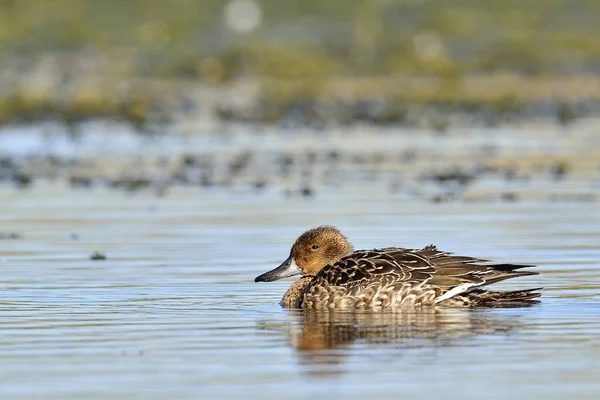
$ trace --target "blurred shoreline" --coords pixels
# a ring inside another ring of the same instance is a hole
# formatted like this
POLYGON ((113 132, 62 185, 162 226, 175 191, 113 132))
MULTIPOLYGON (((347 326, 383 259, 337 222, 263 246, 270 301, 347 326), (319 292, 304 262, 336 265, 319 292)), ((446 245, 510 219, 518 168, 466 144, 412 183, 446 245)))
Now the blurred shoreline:
POLYGON ((576 120, 600 115, 600 76, 578 74, 529 76, 515 73, 499 73, 460 75, 448 77, 408 75, 372 76, 348 76, 281 78, 254 76, 241 77, 227 82, 210 83, 210 79, 196 79, 178 76, 158 77, 136 76, 134 71, 114 73, 112 64, 89 55, 73 53, 44 53, 24 67, 25 61, 14 61, 13 66, 2 71, 5 96, 0 98, 0 125, 23 125, 43 121, 59 121, 75 133, 78 123, 98 119, 110 119, 125 122, 142 133, 165 131, 164 127, 174 123, 203 125, 207 120, 267 125, 320 128, 361 123, 430 129, 442 132, 452 126, 499 126, 522 121, 544 119, 565 126, 576 120))
POLYGON ((41 181, 59 179, 74 187, 106 186, 134 191, 147 188, 164 195, 174 185, 260 190, 274 186, 285 193, 310 197, 322 189, 377 184, 379 189, 435 202, 469 198, 474 183, 485 182, 483 188, 494 187, 492 198, 510 201, 526 198, 530 182, 551 183, 549 191, 594 201, 597 195, 600 103, 600 6, 596 0, 534 0, 522 2, 459 0, 345 0, 286 2, 275 0, 237 0, 149 2, 101 2, 90 0, 0 1, 0 181, 23 189, 41 181), (571 181, 582 185, 572 193, 571 181))
POLYGON ((300 4, 269 0, 235 0, 152 2, 99 2, 91 0, 24 1, 0 1, 0 126, 58 120, 75 134, 80 123, 101 118, 124 121, 142 133, 164 132, 171 123, 201 123, 208 119, 251 124, 317 128, 364 123, 423 128, 440 131, 457 126, 497 126, 541 118, 550 119, 565 127, 578 119, 600 115, 600 31, 598 2, 590 0, 533 0, 529 2, 429 0, 378 0, 370 2, 349 0, 305 1, 300 4))
POLYGON ((245 124, 221 123, 185 134, 182 128, 166 134, 141 135, 126 124, 96 121, 82 124, 80 135, 72 136, 57 123, 47 122, 24 127, 14 127, 0 131, 0 186, 25 190, 35 185, 56 185, 77 190, 104 188, 131 193, 141 191, 162 197, 181 187, 197 190, 252 195, 275 191, 286 197, 312 198, 333 193, 337 194, 368 190, 413 201, 437 202, 596 202, 600 200, 600 139, 597 119, 582 119, 567 128, 542 122, 491 128, 449 128, 443 135, 436 131, 362 124, 326 129, 262 127, 245 124))

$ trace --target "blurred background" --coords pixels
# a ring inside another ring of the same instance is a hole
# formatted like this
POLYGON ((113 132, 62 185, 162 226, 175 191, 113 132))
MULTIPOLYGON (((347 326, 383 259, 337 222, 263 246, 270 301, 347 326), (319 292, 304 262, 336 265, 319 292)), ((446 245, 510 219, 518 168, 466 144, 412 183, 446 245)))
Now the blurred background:
MULTIPOLYGON (((459 113, 491 125, 504 118, 530 116, 555 117, 561 124, 598 111, 600 56, 600 5, 594 0, 514 1, 372 0, 290 1, 263 0, 211 1, 177 0, 172 1, 4 0, 0 2, 0 39, 1 51, 0 124, 25 123, 48 119, 62 119, 67 125, 94 118, 121 118, 143 129, 151 122, 180 117, 177 112, 207 106, 215 118, 259 123, 344 124, 360 121, 414 125, 424 122, 410 116, 410 111, 427 106, 443 114, 459 113), (213 95, 202 97, 199 91, 211 91, 213 95)), ((434 128, 444 129, 446 121, 435 121, 434 128)))
MULTIPOLYGON (((355 132, 357 139, 346 145, 373 150, 349 159, 362 170, 398 171, 400 163, 412 162, 418 149, 400 145, 386 165, 387 139, 366 139, 371 133, 401 129, 417 142, 430 135, 445 135, 453 129, 478 128, 479 148, 466 148, 464 138, 445 145, 489 159, 499 144, 484 138, 486 129, 519 125, 546 124, 545 134, 554 133, 555 153, 545 160, 549 147, 531 149, 523 175, 529 176, 531 169, 547 170, 559 177, 573 168, 571 155, 560 151, 565 139, 571 147, 579 138, 564 135, 576 121, 593 118, 600 110, 600 46, 599 3, 590 0, 514 1, 379 0, 375 1, 263 1, 251 0, 180 1, 2 0, 0 4, 0 147, 7 156, 48 153, 82 157, 86 151, 104 155, 128 148, 130 155, 150 155, 144 136, 210 136, 228 148, 240 141, 221 142, 244 130, 247 139, 256 133, 261 139, 248 139, 242 154, 228 155, 229 175, 243 173, 252 162, 253 153, 266 143, 283 152, 271 160, 266 179, 262 169, 255 169, 244 182, 262 187, 277 179, 275 168, 288 170, 296 156, 284 153, 284 142, 295 151, 306 150, 308 163, 322 152, 332 161, 340 161, 340 144, 306 139, 312 133, 355 132), (291 136, 268 138, 267 133, 290 131, 291 136), (95 137, 87 147, 80 142, 95 137), (79 139, 79 146, 69 143, 69 139, 79 139), (298 144, 304 139, 314 144, 298 144)), ((177 162, 164 160, 159 169, 178 169, 169 177, 146 176, 124 185, 131 187, 144 186, 147 179, 160 180, 162 187, 176 180, 210 184, 231 183, 233 177, 214 177, 213 161, 183 154, 177 162), (204 166, 193 178, 183 168, 204 166)), ((49 173, 41 166, 17 168, 14 160, 5 159, 3 178, 25 185, 49 173)), ((439 178, 467 181, 473 173, 508 168, 501 172, 510 178, 518 175, 513 160, 483 165, 471 155, 477 165, 467 172, 461 171, 439 178)), ((168 160, 191 150, 208 151, 206 140, 176 145, 172 142, 155 146, 168 160)), ((65 174, 73 183, 87 185, 95 177, 86 172, 70 170, 65 174)), ((507 145, 522 149, 524 133, 507 145)), ((598 153, 589 154, 584 170, 596 169, 590 162, 598 153)), ((399 132, 390 140, 406 141, 399 132)), ((592 152, 588 142, 579 147, 592 152)))

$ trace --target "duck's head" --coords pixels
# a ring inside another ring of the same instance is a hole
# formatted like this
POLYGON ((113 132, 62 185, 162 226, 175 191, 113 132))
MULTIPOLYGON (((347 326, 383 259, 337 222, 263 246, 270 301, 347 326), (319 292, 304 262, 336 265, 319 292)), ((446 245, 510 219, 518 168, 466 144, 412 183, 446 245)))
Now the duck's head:
POLYGON ((255 278, 255 282, 259 282, 263 281, 268 282, 296 275, 313 276, 327 265, 334 263, 353 252, 353 248, 346 237, 336 228, 332 226, 320 226, 305 232, 296 240, 291 249, 289 257, 278 267, 255 278))

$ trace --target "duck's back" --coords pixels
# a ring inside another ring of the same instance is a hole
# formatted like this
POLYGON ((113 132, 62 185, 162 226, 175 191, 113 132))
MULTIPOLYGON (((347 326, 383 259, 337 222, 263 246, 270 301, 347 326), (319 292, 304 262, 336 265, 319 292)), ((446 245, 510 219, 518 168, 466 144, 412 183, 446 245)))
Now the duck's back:
POLYGON ((434 246, 428 246, 422 249, 391 248, 357 251, 334 264, 326 266, 313 279, 306 283, 298 302, 304 309, 393 309, 406 307, 438 305, 479 305, 486 301, 529 301, 540 295, 532 291, 512 292, 486 292, 481 287, 512 277, 536 274, 528 271, 516 271, 527 265, 499 264, 485 264, 487 260, 453 255, 449 253, 440 251, 434 246))

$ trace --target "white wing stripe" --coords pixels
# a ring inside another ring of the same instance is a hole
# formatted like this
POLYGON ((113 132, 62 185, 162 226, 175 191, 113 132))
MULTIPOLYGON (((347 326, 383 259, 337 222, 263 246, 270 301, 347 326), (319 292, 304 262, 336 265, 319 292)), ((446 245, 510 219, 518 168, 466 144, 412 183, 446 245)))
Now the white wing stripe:
POLYGON ((455 296, 461 293, 465 292, 469 289, 473 287, 479 286, 482 284, 478 283, 464 283, 462 284, 457 286, 448 291, 441 296, 437 299, 436 298, 435 304, 439 303, 455 296))

